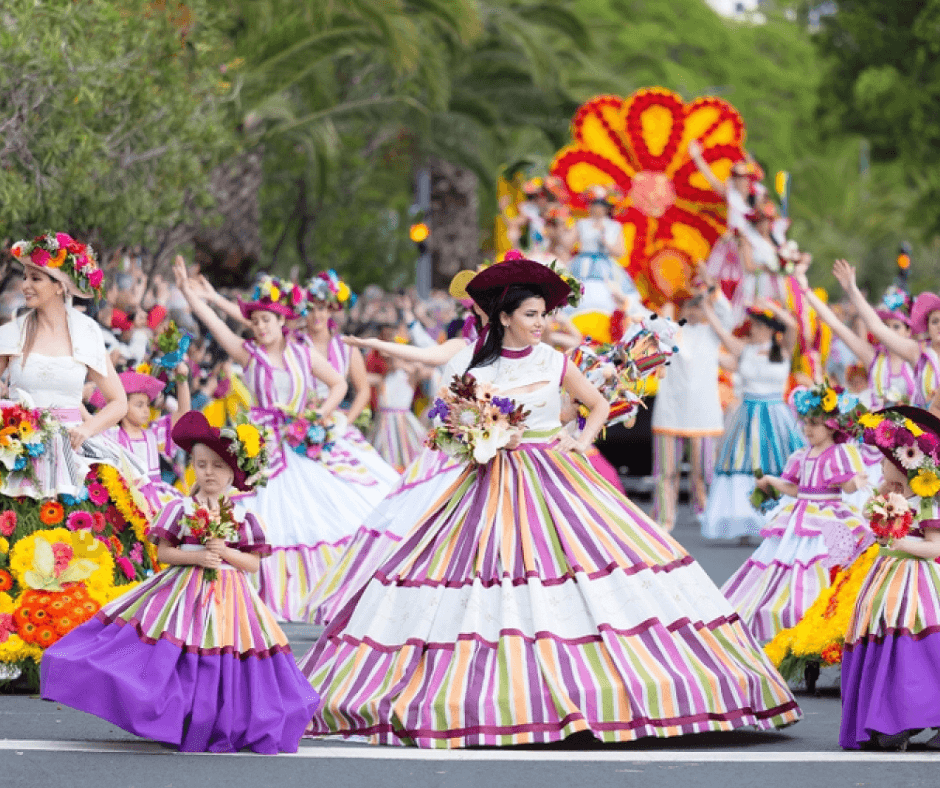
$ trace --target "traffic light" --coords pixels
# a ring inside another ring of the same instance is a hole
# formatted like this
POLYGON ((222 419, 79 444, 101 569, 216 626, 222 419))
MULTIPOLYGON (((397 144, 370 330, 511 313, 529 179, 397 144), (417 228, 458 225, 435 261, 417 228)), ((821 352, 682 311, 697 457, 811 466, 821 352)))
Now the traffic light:
POLYGON ((417 245, 419 253, 423 255, 427 250, 427 240, 430 234, 430 230, 428 226, 425 222, 421 221, 411 224, 409 231, 409 237, 411 241, 417 245))
POLYGON ((906 282, 910 272, 912 248, 908 242, 902 242, 899 247, 897 261, 898 273, 898 277, 902 282, 906 282))

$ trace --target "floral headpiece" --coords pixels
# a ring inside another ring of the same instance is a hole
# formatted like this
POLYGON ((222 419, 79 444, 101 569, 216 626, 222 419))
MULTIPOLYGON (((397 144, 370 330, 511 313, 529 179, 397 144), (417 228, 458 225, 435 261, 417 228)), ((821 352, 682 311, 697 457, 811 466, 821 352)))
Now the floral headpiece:
POLYGON ((585 289, 584 285, 579 279, 569 272, 565 266, 554 259, 547 267, 560 277, 569 286, 570 290, 567 300, 567 305, 573 308, 578 307, 584 295, 585 289))
POLYGON ((796 266, 801 260, 802 254, 795 239, 788 239, 777 248, 777 254, 781 264, 781 270, 786 273, 792 275, 796 266))
POLYGON ((603 202, 611 206, 615 206, 623 200, 623 193, 614 185, 607 186, 595 185, 587 189, 582 195, 586 203, 603 202))
MULTIPOLYGON (((940 440, 935 432, 924 429, 908 416, 906 412, 916 412, 920 409, 906 407, 865 414, 859 420, 859 426, 863 429, 862 436, 864 443, 875 446, 900 470, 907 475, 911 489, 914 493, 922 498, 930 498, 940 493, 940 440)), ((919 412, 928 415, 924 410, 919 412)))
POLYGON ((49 275, 65 284, 73 296, 102 298, 104 274, 98 265, 96 254, 91 246, 77 242, 67 234, 48 232, 31 240, 20 240, 12 246, 11 253, 21 263, 42 269, 49 275))
POLYGON ((911 323, 911 306, 912 300, 910 294, 893 283, 884 293, 880 307, 875 310, 883 321, 898 320, 910 327, 911 323))
POLYGON ((269 428, 261 428, 249 422, 246 416, 240 415, 235 424, 221 428, 219 437, 229 442, 229 453, 234 456, 238 468, 245 479, 239 486, 243 489, 251 489, 261 486, 266 486, 269 474, 270 448, 273 444, 274 437, 269 428))
POLYGON ((811 388, 798 386, 792 393, 790 399, 798 415, 804 419, 822 419, 826 427, 835 431, 837 442, 843 442, 854 429, 861 415, 867 412, 857 397, 846 392, 843 387, 831 385, 827 380, 811 388))
POLYGON ((282 315, 289 319, 294 319, 306 313, 306 305, 303 290, 295 284, 264 273, 258 280, 247 303, 239 301, 240 308, 246 319, 253 312, 258 310, 269 311, 282 315))
POLYGON ((356 302, 357 298, 346 283, 340 279, 334 270, 330 269, 317 275, 308 281, 306 287, 306 297, 308 301, 325 301, 331 309, 340 310, 344 308, 351 308, 356 302))

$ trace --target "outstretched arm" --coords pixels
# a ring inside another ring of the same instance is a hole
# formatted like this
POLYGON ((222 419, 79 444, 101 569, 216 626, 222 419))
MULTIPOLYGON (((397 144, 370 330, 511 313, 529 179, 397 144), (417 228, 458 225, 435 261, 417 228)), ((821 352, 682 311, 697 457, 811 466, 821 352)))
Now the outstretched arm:
POLYGON ((185 260, 181 256, 177 256, 174 263, 174 272, 177 286, 189 305, 193 314, 201 320, 211 333, 213 337, 235 362, 243 366, 247 365, 250 355, 244 347, 243 340, 230 329, 227 325, 198 294, 186 270, 185 260))
POLYGON ((702 155, 702 151, 701 144, 696 140, 690 140, 688 147, 689 154, 699 171, 704 177, 714 191, 722 196, 726 195, 727 185, 716 176, 711 168, 702 155))
POLYGON ((351 336, 343 336, 343 341, 351 347, 377 350, 386 355, 408 361, 418 362, 432 366, 440 366, 447 363, 459 352, 467 346, 467 340, 460 338, 454 338, 434 347, 424 348, 380 340, 376 338, 362 338, 351 336))
POLYGON ((842 259, 836 261, 833 267, 833 273, 842 286, 851 302, 854 306, 870 331, 888 350, 897 354, 913 365, 917 365, 921 352, 920 345, 916 340, 898 335, 885 324, 877 314, 875 310, 867 301, 857 286, 855 266, 850 265, 846 260, 842 259))
POLYGON ((238 305, 227 299, 216 291, 204 275, 200 274, 194 281, 194 285, 198 288, 198 294, 209 304, 217 307, 228 316, 240 324, 249 325, 249 321, 245 319, 238 305))
POLYGON ((745 343, 733 335, 725 326, 716 314, 709 298, 703 300, 703 310, 707 320, 712 329, 718 336, 722 344, 729 354, 738 359, 743 351, 745 343))
POLYGON ((819 316, 846 345, 865 367, 869 367, 875 356, 874 348, 850 328, 843 323, 828 305, 813 292, 808 283, 805 265, 801 262, 795 271, 794 278, 804 296, 819 316))

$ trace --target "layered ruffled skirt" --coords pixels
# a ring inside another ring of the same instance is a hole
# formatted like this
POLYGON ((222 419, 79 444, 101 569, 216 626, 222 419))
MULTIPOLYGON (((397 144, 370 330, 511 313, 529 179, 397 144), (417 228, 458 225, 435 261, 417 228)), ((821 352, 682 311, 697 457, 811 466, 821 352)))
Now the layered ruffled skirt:
POLYGON ((377 743, 451 747, 549 742, 586 730, 605 742, 670 736, 751 726, 767 729, 794 723, 801 714, 790 692, 726 600, 691 556, 592 469, 584 458, 533 446, 499 454, 491 463, 436 478, 437 495, 424 512, 398 511, 406 537, 334 620, 300 665, 325 703, 308 729, 309 734, 365 735, 377 743))
POLYGON ((745 395, 744 400, 734 415, 723 439, 702 522, 702 535, 708 539, 729 539, 758 534, 767 519, 754 509, 748 500, 755 487, 754 470, 760 468, 765 475, 779 475, 783 470, 790 455, 804 444, 796 419, 789 407, 778 397, 745 395))
POLYGON ((170 567, 99 611, 95 618, 78 628, 46 651, 41 663, 41 697, 99 716, 131 733, 194 752, 233 752, 246 748, 266 754, 294 752, 319 700, 297 669, 285 635, 242 572, 223 566, 215 584, 204 581, 201 567, 170 567))
POLYGON ((906 731, 940 727, 940 567, 936 562, 917 559, 902 553, 882 548, 859 595, 846 635, 842 663, 842 716, 840 746, 857 750, 878 733, 892 735, 906 731))
POLYGON ((780 631, 797 624, 822 591, 829 587, 831 570, 837 566, 849 563, 856 554, 858 545, 869 534, 858 511, 844 504, 840 495, 803 496, 779 509, 761 533, 764 540, 754 553, 721 589, 758 641, 770 640, 780 631))

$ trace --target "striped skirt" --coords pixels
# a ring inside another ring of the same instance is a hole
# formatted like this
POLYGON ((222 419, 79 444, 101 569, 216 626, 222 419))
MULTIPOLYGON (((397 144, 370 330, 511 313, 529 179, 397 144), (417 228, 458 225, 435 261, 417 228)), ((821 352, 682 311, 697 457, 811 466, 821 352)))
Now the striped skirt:
POLYGON ((297 668, 285 635, 242 572, 224 565, 215 584, 204 581, 201 567, 177 566, 166 569, 101 609, 95 618, 74 630, 45 652, 41 664, 41 696, 100 717, 136 735, 179 747, 183 751, 233 752, 246 748, 261 753, 294 752, 319 700, 297 668))
POLYGON ((916 559, 906 554, 882 548, 859 595, 846 635, 842 663, 842 719, 839 742, 844 749, 859 749, 877 733, 896 734, 904 731, 940 727, 940 565, 933 561, 916 559))
POLYGON ((830 586, 830 568, 850 562, 869 533, 859 512, 842 503, 841 495, 801 497, 779 509, 761 533, 764 540, 754 553, 721 589, 759 642, 771 640, 780 631, 796 625, 820 594, 830 586))
POLYGON ((379 412, 371 439, 374 448, 384 460, 399 472, 403 472, 414 460, 422 450, 427 431, 410 410, 382 408, 379 412))
POLYGON ((720 592, 688 554, 579 456, 532 446, 500 454, 489 465, 468 467, 446 484, 421 516, 405 510, 398 514, 412 524, 398 548, 339 613, 300 665, 325 703, 308 729, 309 734, 365 735, 376 743, 442 748, 555 741, 584 730, 604 741, 627 741, 647 736, 664 737, 749 726, 770 729, 795 722, 801 714, 790 692, 720 592))
POLYGON ((754 470, 760 468, 766 475, 779 475, 783 470, 790 455, 805 444, 795 417, 789 407, 778 397, 745 395, 744 400, 734 415, 722 442, 702 522, 702 535, 708 539, 726 539, 758 534, 766 518, 750 506, 749 497, 754 489, 754 470))

